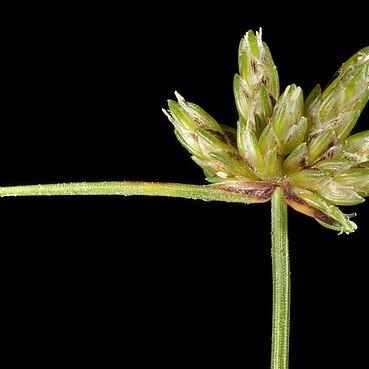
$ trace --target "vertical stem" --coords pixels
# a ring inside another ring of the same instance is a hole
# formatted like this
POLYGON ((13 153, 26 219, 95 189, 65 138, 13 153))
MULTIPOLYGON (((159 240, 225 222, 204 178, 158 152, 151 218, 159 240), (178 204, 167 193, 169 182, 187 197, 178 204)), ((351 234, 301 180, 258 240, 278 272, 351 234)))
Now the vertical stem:
POLYGON ((290 317, 290 270, 289 261, 288 238, 287 206, 280 188, 276 188, 272 196, 271 206, 272 240, 272 247, 271 251, 272 259, 273 291, 272 339, 271 369, 288 369, 289 341, 290 317))

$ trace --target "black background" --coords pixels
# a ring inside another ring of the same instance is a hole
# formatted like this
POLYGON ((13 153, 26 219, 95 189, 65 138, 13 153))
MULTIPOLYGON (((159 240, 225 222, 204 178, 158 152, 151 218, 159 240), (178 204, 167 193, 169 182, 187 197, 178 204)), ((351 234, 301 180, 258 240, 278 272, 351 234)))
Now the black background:
MULTIPOLYGON (((325 13, 315 4, 271 8, 267 3, 235 5, 228 1, 226 6, 211 5, 202 9, 190 3, 178 3, 165 6, 134 4, 128 7, 92 6, 29 7, 9 10, 2 48, 2 74, 1 185, 33 184, 78 181, 132 180, 204 183, 203 174, 176 140, 171 126, 160 110, 176 90, 211 113, 219 122, 234 125, 237 118, 232 89, 232 79, 237 70, 237 50, 239 41, 247 30, 263 27, 263 37, 269 46, 279 71, 282 88, 291 83, 301 85, 306 93, 317 83, 325 85, 344 60, 369 43, 367 18, 363 9, 330 9, 325 13)), ((130 197, 59 198, 3 198, 0 202, 2 246, 2 299, 5 334, 13 361, 25 360, 29 363, 97 363, 101 367, 109 367, 115 362, 128 368, 157 365, 167 369, 183 366, 269 368, 271 312, 270 204, 240 205, 173 199, 130 197)), ((357 211, 358 231, 348 236, 323 228, 312 219, 290 210, 289 215, 292 281, 291 352, 290 368, 332 368, 344 363, 358 368, 367 356, 368 304, 366 300, 368 280, 367 261, 369 206, 367 202, 347 211, 357 211)), ((355 130, 368 129, 369 113, 366 107, 355 130)))

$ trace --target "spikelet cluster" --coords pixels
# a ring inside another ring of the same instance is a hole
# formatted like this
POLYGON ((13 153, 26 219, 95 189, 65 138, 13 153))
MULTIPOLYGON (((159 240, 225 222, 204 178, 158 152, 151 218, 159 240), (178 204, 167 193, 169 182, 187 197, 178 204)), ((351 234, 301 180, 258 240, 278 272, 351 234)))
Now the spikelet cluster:
POLYGON ((323 225, 340 232, 351 233, 357 228, 350 215, 344 214, 337 206, 355 205, 364 201, 364 197, 369 196, 369 130, 349 135, 369 98, 369 47, 363 48, 344 63, 331 83, 323 91, 318 84, 305 99, 302 89, 295 85, 290 85, 280 94, 279 76, 268 47, 262 40, 261 30, 255 33, 249 30, 240 42, 238 57, 239 73, 234 76, 234 94, 239 117, 236 129, 219 123, 197 105, 186 101, 176 92, 177 101, 168 100, 169 110, 164 112, 174 126, 176 135, 181 144, 189 151, 193 159, 204 171, 207 180, 214 186, 243 194, 251 203, 268 201, 276 187, 282 188, 287 203, 296 210, 314 218, 323 225))

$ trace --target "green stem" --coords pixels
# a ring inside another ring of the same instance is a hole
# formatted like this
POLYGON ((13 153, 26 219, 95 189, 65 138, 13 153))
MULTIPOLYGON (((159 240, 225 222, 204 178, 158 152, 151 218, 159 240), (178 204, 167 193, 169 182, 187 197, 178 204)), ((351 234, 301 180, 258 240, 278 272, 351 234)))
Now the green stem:
POLYGON ((271 218, 272 222, 272 252, 273 296, 272 336, 271 369, 288 369, 289 341, 290 319, 290 269, 289 260, 288 237, 287 206, 280 188, 276 188, 272 196, 271 218))
MULTIPOLYGON (((249 203, 250 199, 243 194, 227 191, 221 188, 210 185, 196 185, 171 183, 138 182, 128 181, 122 182, 87 182, 32 185, 0 187, 0 197, 9 196, 60 196, 83 195, 138 195, 176 197, 194 199, 199 199, 207 201, 218 201, 242 203, 249 203)), ((272 197, 272 258, 273 280, 273 317, 272 354, 271 369, 288 369, 289 328, 290 314, 290 277, 288 247, 287 206, 280 188, 275 188, 272 197)))
POLYGON ((171 183, 135 182, 129 181, 123 182, 90 182, 70 183, 50 184, 0 187, 0 197, 9 196, 55 196, 88 195, 123 195, 127 196, 132 195, 162 196, 169 197, 177 197, 195 199, 199 199, 207 201, 222 201, 229 202, 246 203, 251 202, 244 195, 228 191, 209 185, 196 185, 171 183))

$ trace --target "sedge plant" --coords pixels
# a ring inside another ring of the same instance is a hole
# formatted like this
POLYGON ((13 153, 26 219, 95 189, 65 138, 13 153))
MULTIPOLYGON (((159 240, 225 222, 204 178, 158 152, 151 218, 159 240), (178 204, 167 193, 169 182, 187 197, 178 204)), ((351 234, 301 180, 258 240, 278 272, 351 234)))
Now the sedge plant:
POLYGON ((162 110, 173 126, 177 139, 191 155, 192 160, 203 169, 208 184, 200 185, 124 181, 120 182, 68 183, 0 187, 0 196, 89 195, 132 195, 161 196, 243 203, 263 203, 271 200, 271 231, 273 298, 271 369, 288 369, 290 306, 290 275, 287 214, 288 205, 294 209, 313 218, 323 226, 338 232, 349 234, 358 228, 352 220, 353 214, 345 214, 337 207, 360 204, 369 194, 369 130, 350 135, 369 98, 369 47, 365 47, 343 63, 330 84, 323 90, 318 84, 305 98, 302 89, 295 85, 289 85, 281 94, 278 73, 268 47, 262 40, 262 30, 258 32, 248 31, 240 42, 238 54, 239 73, 234 76, 234 95, 239 117, 236 128, 220 124, 210 115, 197 105, 186 101, 179 93, 175 92, 176 100, 168 100, 168 110, 162 110))

